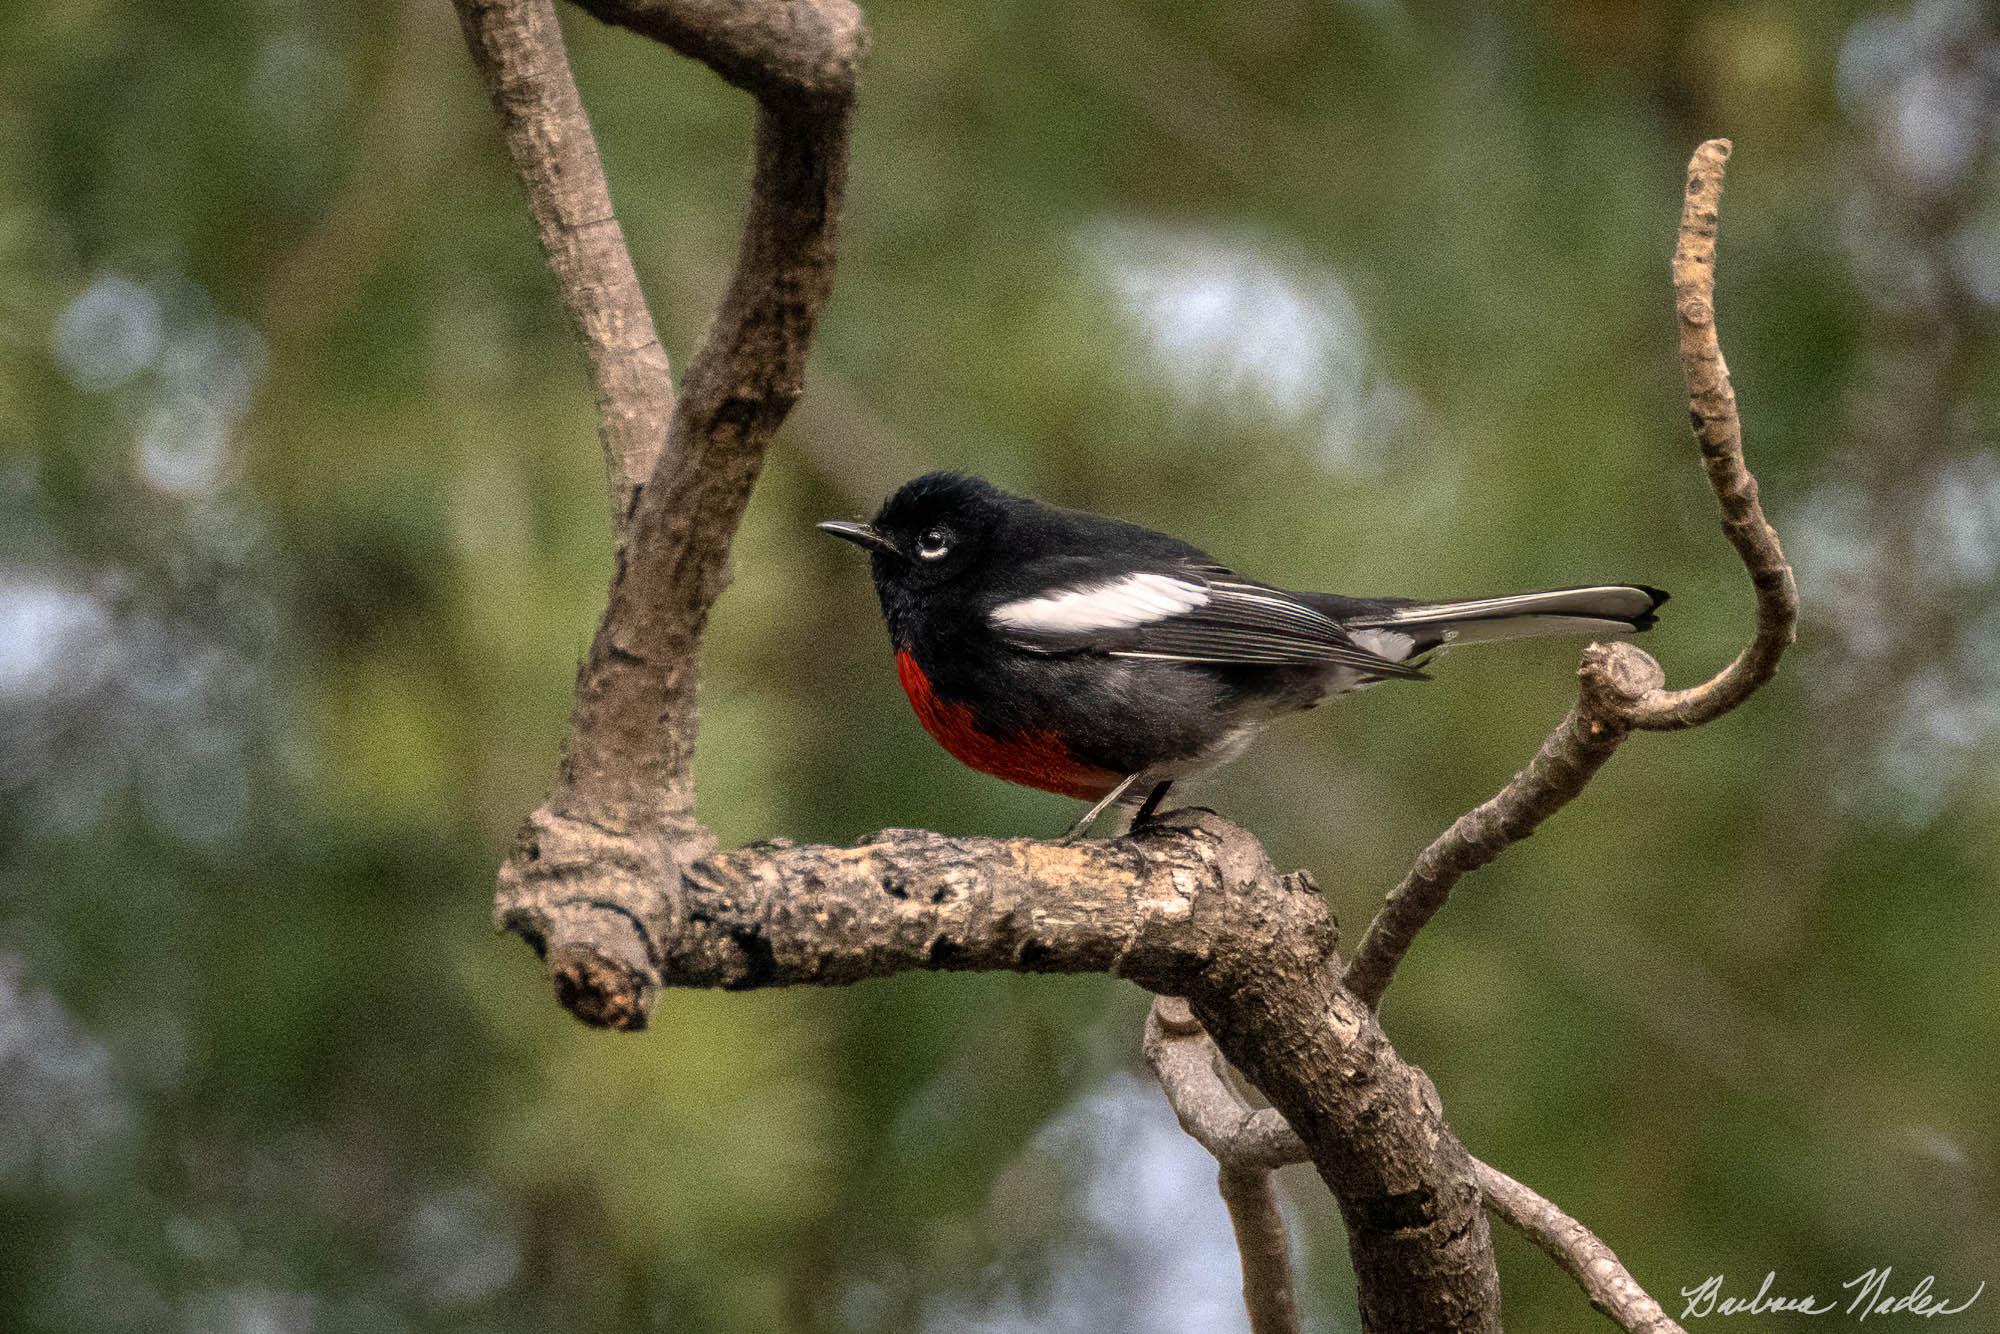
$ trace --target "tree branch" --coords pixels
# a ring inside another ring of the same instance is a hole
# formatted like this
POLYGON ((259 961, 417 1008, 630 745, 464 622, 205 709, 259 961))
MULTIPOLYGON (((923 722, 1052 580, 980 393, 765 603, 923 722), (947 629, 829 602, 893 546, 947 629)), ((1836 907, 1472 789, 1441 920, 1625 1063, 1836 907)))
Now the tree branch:
MULTIPOLYGON (((1243 1258, 1245 1290, 1253 1334, 1297 1330, 1283 1222, 1269 1202, 1269 1174, 1274 1168, 1309 1160, 1309 1150, 1276 1110, 1252 1108, 1232 1087, 1219 1066, 1223 1057, 1184 1003, 1157 997, 1148 1018, 1143 1050, 1181 1124, 1221 1164, 1222 1186, 1243 1258), (1264 1195, 1241 1208, 1231 1193, 1231 1179, 1261 1184, 1264 1195)), ((1523 1232, 1579 1285, 1594 1307, 1631 1334, 1684 1334, 1593 1232, 1521 1182, 1475 1158, 1471 1162, 1487 1210, 1523 1232)))
POLYGON ((1493 797, 1463 815, 1425 849, 1370 922, 1345 976, 1344 985, 1368 1006, 1375 1007, 1418 933, 1443 906, 1457 882, 1466 874, 1493 861, 1511 845, 1531 835, 1538 826, 1576 796, 1631 732, 1630 710, 1662 683, 1664 675, 1650 656, 1624 645, 1592 645, 1585 650, 1579 670, 1579 700, 1527 764, 1493 797))
MULTIPOLYGON (((1346 1219, 1364 1330, 1498 1331, 1499 1286, 1473 1161, 1451 1132, 1430 1079, 1395 1053, 1366 1002, 1340 986, 1334 922, 1309 876, 1278 876, 1254 838, 1220 820, 1183 817, 1125 839, 1076 846, 890 831, 851 849, 768 843, 722 853, 693 817, 694 669, 706 615, 724 586, 728 551, 771 436, 798 396, 817 317, 828 299, 863 26, 849 0, 587 0, 591 11, 703 61, 757 98, 756 167, 736 270, 676 400, 671 393, 546 0, 457 0, 470 49, 492 92, 563 298, 593 363, 619 539, 607 608, 580 676, 555 790, 525 822, 500 873, 495 916, 547 958, 561 1001, 589 1023, 642 1028, 660 986, 835 985, 917 968, 1107 972, 1187 1003, 1188 1016, 1273 1104, 1238 1127, 1220 1181, 1272 1320, 1278 1320, 1284 1245, 1261 1161, 1294 1132, 1346 1219)), ((1607 718, 1639 725, 1624 695, 1657 693, 1651 660, 1620 645, 1589 659, 1576 723, 1524 782, 1527 805, 1560 806, 1609 751, 1607 718)))
POLYGON ((1730 141, 1719 139, 1703 142, 1690 160, 1684 206, 1672 268, 1679 327, 1680 360, 1689 396, 1690 420, 1721 512, 1723 530, 1747 568, 1755 590, 1755 626, 1751 642, 1724 670, 1700 686, 1652 694, 1633 709, 1633 726, 1647 730, 1675 730, 1702 725, 1737 707, 1776 673, 1781 655, 1795 640, 1798 602, 1795 579, 1776 533, 1762 511, 1758 484, 1744 459, 1741 424, 1732 383, 1720 346, 1715 315, 1715 278, 1719 207, 1730 141))
POLYGON ((603 185, 603 175, 547 0, 457 0, 469 48, 492 93, 564 301, 583 335, 599 385, 600 423, 613 473, 617 558, 606 610, 580 674, 555 789, 526 820, 500 873, 496 916, 509 921, 509 905, 530 899, 548 906, 541 941, 561 1001, 589 1023, 642 1027, 660 980, 644 906, 676 872, 715 846, 694 815, 695 684, 700 634, 726 579, 727 554, 771 437, 801 392, 806 356, 831 284, 856 72, 866 43, 859 12, 848 0, 699 0, 631 4, 594 0, 590 11, 691 54, 758 98, 754 175, 736 268, 676 399, 603 185))
POLYGON ((660 41, 681 55, 703 62, 731 84, 752 94, 765 106, 844 108, 851 103, 867 38, 858 8, 840 0, 577 0, 579 6, 603 21, 660 41))
MULTIPOLYGON (((1399 1057, 1368 1010, 1338 988, 1335 923, 1316 887, 1304 874, 1278 875, 1253 836, 1210 815, 1184 811, 1137 837, 1066 844, 1030 840, 956 839, 922 831, 891 829, 851 848, 766 843, 712 855, 620 904, 665 985, 735 988, 844 984, 905 971, 991 969, 1033 972, 1106 972, 1160 994, 1182 996, 1219 1047, 1295 1128, 1346 1218, 1366 1330, 1498 1330, 1498 1281, 1468 1156, 1449 1128, 1429 1078, 1399 1057)), ((573 927, 580 905, 560 888, 571 875, 596 876, 598 867, 558 863, 545 867, 544 893, 515 895, 503 911, 503 924, 539 944, 573 927)))
POLYGON ((1663 670, 1647 653, 1628 643, 1589 646, 1582 655, 1580 699, 1532 759, 1498 794, 1463 815, 1425 849, 1368 925, 1348 969, 1344 985, 1372 1008, 1378 1006, 1404 955, 1465 874, 1489 863, 1573 799, 1632 731, 1696 727, 1735 708, 1775 674, 1780 656, 1794 638, 1798 602, 1792 571, 1759 503, 1757 485, 1744 460, 1737 404, 1719 345, 1714 316, 1715 243, 1724 164, 1731 150, 1727 140, 1711 140, 1698 147, 1689 165, 1687 192, 1673 266, 1682 359, 1692 422, 1710 483, 1721 506, 1724 529, 1752 577, 1757 614, 1751 642, 1726 669, 1702 686, 1666 691, 1663 670))
POLYGON ((1221 1056, 1182 1000, 1156 996, 1148 1017, 1142 1049, 1183 1129, 1215 1157, 1219 1165, 1218 1189, 1228 1210, 1241 1261, 1244 1297, 1252 1334, 1296 1334, 1300 1328, 1285 1223, 1277 1207, 1271 1176, 1274 1167, 1306 1160, 1305 1147, 1280 1114, 1271 1108, 1253 1109, 1230 1087, 1217 1065, 1221 1056))
POLYGON ((622 542, 632 496, 652 473, 664 443, 675 400, 669 367, 612 206, 597 147, 570 68, 551 0, 455 0, 461 29, 500 119, 504 137, 564 309, 588 359, 597 403, 600 435, 615 532, 622 542))
POLYGON ((1286 1226, 1278 1207, 1272 1176, 1268 1170, 1244 1170, 1222 1165, 1218 1173, 1218 1190, 1226 1206, 1241 1261, 1244 1298, 1252 1334, 1296 1334, 1301 1327, 1291 1275, 1286 1226))
POLYGON ((1488 1210, 1525 1234, 1584 1290, 1592 1306, 1630 1334, 1686 1334, 1682 1327, 1666 1315, 1658 1303, 1642 1289, 1610 1248, 1593 1233, 1539 1194, 1503 1172, 1475 1158, 1475 1172, 1488 1210))

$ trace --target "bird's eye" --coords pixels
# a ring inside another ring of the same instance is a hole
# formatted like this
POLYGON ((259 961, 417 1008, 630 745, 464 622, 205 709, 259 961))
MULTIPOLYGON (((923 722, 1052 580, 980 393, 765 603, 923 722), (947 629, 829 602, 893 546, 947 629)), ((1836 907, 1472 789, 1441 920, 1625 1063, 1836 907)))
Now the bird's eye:
POLYGON ((926 560, 938 560, 948 553, 950 543, 950 533, 942 527, 932 527, 919 534, 916 545, 916 552, 919 557, 926 560))

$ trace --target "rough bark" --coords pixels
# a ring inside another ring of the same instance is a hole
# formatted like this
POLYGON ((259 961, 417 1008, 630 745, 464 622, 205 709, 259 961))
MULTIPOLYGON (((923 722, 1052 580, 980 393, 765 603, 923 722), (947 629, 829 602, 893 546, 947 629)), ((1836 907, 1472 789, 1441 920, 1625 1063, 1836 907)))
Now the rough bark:
POLYGON ((1756 595, 1753 638, 1733 662, 1707 682, 1683 690, 1652 692, 1632 709, 1633 726, 1647 730, 1676 730, 1702 725, 1737 707, 1776 674, 1781 655, 1795 640, 1798 600, 1794 576, 1777 535, 1762 511, 1758 483, 1744 459, 1740 413, 1716 326, 1715 284, 1719 211, 1725 165, 1733 149, 1727 139, 1702 143, 1689 163, 1684 206, 1672 268, 1683 375, 1688 390, 1690 419, 1711 487, 1718 498, 1724 532, 1747 569, 1756 595))
POLYGON ((725 585, 728 551, 771 437, 802 391, 807 353, 831 285, 856 73, 866 42, 859 12, 848 0, 763 0, 759 3, 592 4, 596 16, 666 40, 758 97, 753 175, 738 260, 709 330, 674 395, 609 199, 548 0, 456 0, 470 50, 491 92, 559 288, 594 370, 613 493, 616 560, 606 611, 583 665, 554 790, 526 820, 500 875, 499 916, 513 900, 545 900, 551 905, 546 954, 561 1001, 590 1023, 642 1027, 658 984, 658 969, 635 907, 715 842, 694 819, 697 650, 709 610, 725 585))

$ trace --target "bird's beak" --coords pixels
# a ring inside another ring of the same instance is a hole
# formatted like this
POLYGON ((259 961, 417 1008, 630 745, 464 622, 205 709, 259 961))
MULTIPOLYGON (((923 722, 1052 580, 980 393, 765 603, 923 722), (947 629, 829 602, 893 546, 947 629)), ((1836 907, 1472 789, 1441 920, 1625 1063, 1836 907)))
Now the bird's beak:
POLYGON ((868 549, 893 556, 901 556, 900 551, 890 539, 869 524, 843 521, 826 521, 816 524, 818 530, 868 549))

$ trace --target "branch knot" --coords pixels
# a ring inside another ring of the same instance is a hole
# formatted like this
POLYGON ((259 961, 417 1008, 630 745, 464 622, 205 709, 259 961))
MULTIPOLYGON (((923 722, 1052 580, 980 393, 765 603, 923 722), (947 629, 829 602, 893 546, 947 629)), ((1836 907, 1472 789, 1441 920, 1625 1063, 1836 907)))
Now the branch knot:
POLYGON ((658 40, 679 53, 708 65, 716 74, 773 108, 792 106, 802 110, 826 110, 852 102, 869 39, 860 9, 849 0, 576 0, 581 7, 603 22, 658 40))
POLYGON ((1616 641, 1608 644, 1594 643, 1585 649, 1579 665, 1580 697, 1586 712, 1599 721, 1624 719, 1650 695, 1664 686, 1665 674, 1659 663, 1646 651, 1627 641, 1616 641))

